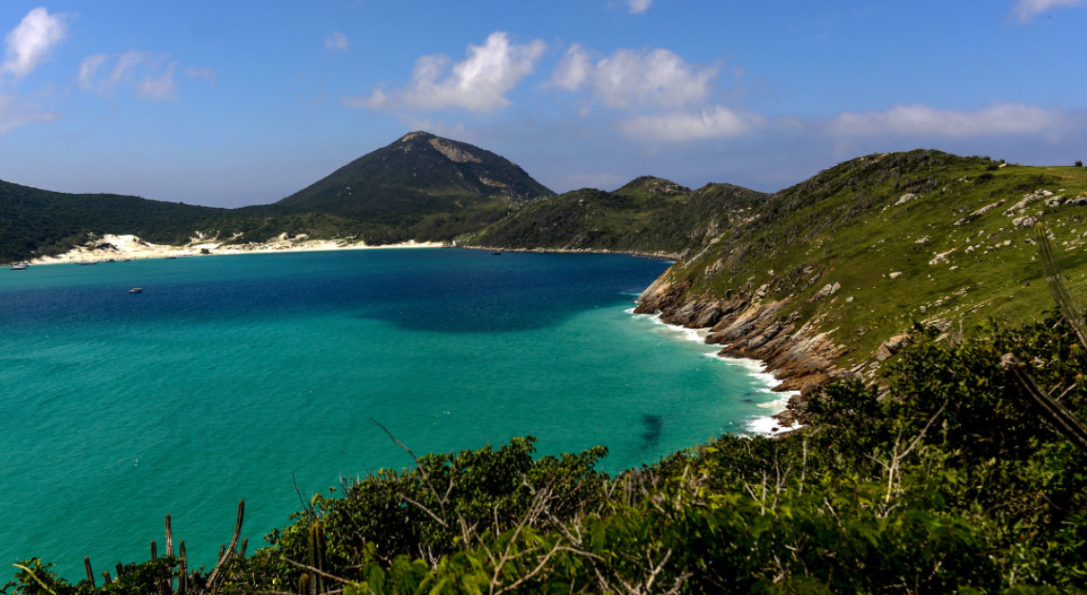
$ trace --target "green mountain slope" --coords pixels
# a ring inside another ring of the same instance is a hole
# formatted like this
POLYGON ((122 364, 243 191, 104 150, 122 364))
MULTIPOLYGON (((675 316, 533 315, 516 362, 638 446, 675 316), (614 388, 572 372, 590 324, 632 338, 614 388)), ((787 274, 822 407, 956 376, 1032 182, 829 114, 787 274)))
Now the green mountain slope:
POLYGON ((722 231, 711 248, 674 265, 643 297, 643 311, 659 310, 674 323, 714 328, 710 340, 727 345, 726 353, 763 358, 786 376, 806 376, 812 381, 824 380, 826 364, 870 377, 872 358, 885 359, 901 345, 903 337, 884 345, 892 337, 908 331, 916 321, 940 330, 949 341, 993 315, 1018 322, 1036 316, 1037 306, 1050 300, 1033 237, 1035 219, 1049 225, 1073 289, 1084 290, 1087 255, 1080 249, 1087 216, 1087 170, 1074 167, 1025 167, 931 151, 919 151, 874 155, 848 161, 771 197, 748 218, 722 231), (799 351, 810 359, 798 364, 799 351))
POLYGON ((52 192, 0 181, 0 261, 21 259, 33 255, 65 251, 73 244, 86 240, 86 233, 132 233, 152 242, 169 243, 183 242, 206 221, 223 217, 228 210, 148 200, 138 197, 107 194, 71 194, 52 192))
POLYGON ((385 147, 359 158, 312 185, 272 205, 254 210, 258 212, 283 213, 322 212, 353 219, 400 232, 404 239, 445 240, 495 221, 524 204, 554 194, 509 160, 484 149, 421 132, 413 132, 385 147))
POLYGON ((588 189, 574 191, 530 205, 479 232, 462 236, 459 240, 469 245, 522 249, 613 251, 662 255, 677 258, 701 248, 724 229, 745 217, 749 210, 767 199, 769 195, 726 184, 711 184, 694 191, 669 181, 653 177, 641 177, 613 192, 588 189))
POLYGON ((0 181, 0 262, 60 253, 105 234, 133 234, 153 243, 182 244, 198 233, 233 243, 264 242, 283 233, 327 239, 349 237, 377 244, 414 240, 448 240, 459 234, 480 229, 532 201, 554 195, 515 164, 487 150, 418 131, 350 163, 319 182, 277 203, 230 210, 149 200, 137 197, 105 194, 63 194, 0 181))
POLYGON ((138 197, 107 194, 72 194, 53 192, 0 181, 0 262, 15 261, 67 252, 74 246, 97 242, 96 238, 106 234, 131 234, 151 243, 182 245, 198 234, 232 243, 263 242, 284 233, 330 238, 356 236, 373 231, 373 227, 346 218, 320 213, 280 214, 258 213, 243 209, 232 210, 150 200, 138 197))

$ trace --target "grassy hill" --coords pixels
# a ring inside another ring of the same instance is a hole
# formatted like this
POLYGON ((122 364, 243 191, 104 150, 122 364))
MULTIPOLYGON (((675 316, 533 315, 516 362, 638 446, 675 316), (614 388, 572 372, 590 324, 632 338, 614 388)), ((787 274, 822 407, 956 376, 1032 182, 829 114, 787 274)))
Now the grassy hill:
POLYGON ((522 249, 612 251, 663 255, 678 258, 701 248, 725 229, 744 218, 749 210, 765 201, 769 195, 726 184, 711 184, 694 191, 669 181, 653 177, 641 177, 612 192, 590 189, 577 190, 527 206, 481 231, 464 235, 458 240, 468 245, 522 249))
POLYGON ((342 237, 372 232, 373 228, 354 220, 322 213, 276 214, 214 208, 151 200, 138 197, 107 194, 73 194, 53 192, 0 181, 0 262, 20 260, 63 253, 75 245, 84 245, 105 234, 133 234, 146 241, 162 244, 185 244, 198 233, 235 242, 263 242, 284 232, 295 234, 305 233, 313 237, 342 237))
POLYGON ((402 233, 401 239, 448 240, 461 233, 478 229, 507 215, 510 211, 534 200, 553 196, 553 192, 537 182, 518 166, 505 158, 475 146, 439 137, 423 132, 412 132, 391 144, 357 159, 310 186, 272 205, 251 209, 255 212, 285 214, 320 212, 349 218, 402 233))
MULTIPOLYGON (((1026 167, 996 162, 986 157, 960 157, 937 151, 919 151, 872 155, 848 161, 776 194, 720 234, 712 247, 671 267, 647 295, 654 306, 681 323, 697 325, 700 318, 713 327, 723 316, 706 314, 729 304, 773 309, 765 316, 763 329, 777 323, 813 336, 823 333, 837 365, 862 373, 880 346, 892 336, 909 330, 915 321, 940 329, 947 341, 993 316, 1019 322, 1037 316, 1037 305, 1050 300, 1040 263, 1036 261, 1034 221, 1044 222, 1054 236, 1059 258, 1074 291, 1087 289, 1087 256, 1082 249, 1087 225, 1087 170, 1077 167, 1026 167)), ((736 330, 716 338, 742 350, 736 330)))
POLYGON ((0 181, 0 261, 21 259, 33 254, 46 254, 65 251, 73 244, 84 241, 88 232, 100 234, 123 230, 153 242, 168 243, 185 242, 193 231, 199 229, 207 221, 222 218, 228 210, 148 200, 138 197, 107 194, 69 194, 52 192, 0 181))
POLYGON ((153 243, 182 244, 198 233, 232 242, 262 242, 284 233, 321 238, 350 237, 377 244, 414 240, 447 240, 461 233, 477 230, 534 200, 554 195, 515 164, 487 150, 416 131, 386 147, 361 157, 318 182, 276 203, 230 210, 149 200, 138 197, 106 194, 64 194, 0 181, 0 262, 61 253, 104 234, 133 234, 153 243))

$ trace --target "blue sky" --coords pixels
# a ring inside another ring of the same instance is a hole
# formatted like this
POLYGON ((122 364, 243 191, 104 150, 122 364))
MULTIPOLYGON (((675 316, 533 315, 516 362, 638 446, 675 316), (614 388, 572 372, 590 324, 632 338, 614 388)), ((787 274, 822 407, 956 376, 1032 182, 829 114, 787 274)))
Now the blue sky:
POLYGON ((557 192, 586 186, 612 189, 641 174, 659 175, 695 188, 709 182, 727 182, 773 192, 846 159, 874 152, 928 148, 1000 158, 1024 164, 1068 164, 1087 157, 1087 0, 964 0, 957 2, 716 2, 685 0, 593 0, 537 2, 399 0, 234 1, 62 0, 48 3, 5 0, 0 7, 4 52, 0 70, 0 179, 53 190, 134 194, 161 200, 230 207, 277 201, 364 154, 418 128, 481 146, 508 157, 557 192))

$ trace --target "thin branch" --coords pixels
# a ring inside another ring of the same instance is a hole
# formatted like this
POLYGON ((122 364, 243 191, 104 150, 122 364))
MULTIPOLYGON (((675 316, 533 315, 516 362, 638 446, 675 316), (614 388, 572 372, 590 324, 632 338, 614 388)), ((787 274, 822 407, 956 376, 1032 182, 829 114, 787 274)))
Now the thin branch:
POLYGON ((424 466, 420 462, 417 456, 405 445, 397 439, 388 429, 371 417, 371 421, 386 433, 392 441, 406 451, 412 458, 416 464, 416 466, 430 490, 438 501, 442 514, 445 515, 444 499, 439 496, 437 491, 432 484, 424 466))
POLYGON ((328 573, 312 566, 297 562, 285 557, 282 560, 289 564, 315 573, 325 577, 347 585, 353 584, 347 580, 328 573))

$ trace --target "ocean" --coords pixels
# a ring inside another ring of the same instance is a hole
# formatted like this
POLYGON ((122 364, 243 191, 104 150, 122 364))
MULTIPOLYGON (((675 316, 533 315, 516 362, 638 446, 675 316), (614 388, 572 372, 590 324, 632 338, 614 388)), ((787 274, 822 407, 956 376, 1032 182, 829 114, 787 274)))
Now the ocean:
POLYGON ((672 329, 649 316, 632 315, 635 297, 668 267, 667 262, 617 255, 504 253, 465 250, 391 249, 203 257, 76 265, 35 266, 24 272, 0 270, 0 419, 4 427, 0 461, 0 563, 40 557, 73 581, 82 577, 82 556, 89 555, 98 574, 117 563, 147 560, 151 539, 164 551, 164 515, 171 513, 175 541, 185 539, 190 561, 209 565, 232 532, 238 499, 246 499, 245 536, 253 552, 272 528, 285 526, 303 499, 379 468, 407 468, 413 462, 373 421, 379 422, 417 454, 499 446, 515 436, 535 435, 539 454, 578 452, 598 444, 610 448, 601 468, 613 474, 729 432, 747 431, 782 405, 752 366, 718 359, 697 333, 672 329))

